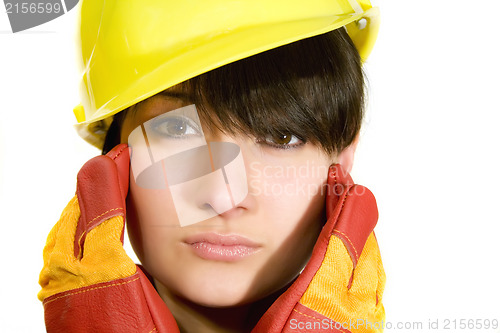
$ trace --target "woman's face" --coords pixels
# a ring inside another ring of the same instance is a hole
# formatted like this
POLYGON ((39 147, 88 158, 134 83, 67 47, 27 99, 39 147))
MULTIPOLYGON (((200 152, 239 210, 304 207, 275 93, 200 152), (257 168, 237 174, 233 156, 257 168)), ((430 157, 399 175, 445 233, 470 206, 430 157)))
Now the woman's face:
MULTIPOLYGON (((284 287, 298 275, 308 260, 324 221, 325 185, 329 166, 334 162, 331 157, 312 144, 302 142, 294 136, 282 137, 270 137, 260 140, 242 135, 230 137, 201 125, 207 142, 228 142, 236 144, 241 150, 248 193, 240 203, 236 202, 232 209, 224 208, 222 197, 227 194, 227 189, 202 187, 186 200, 192 200, 194 210, 210 210, 219 213, 208 219, 180 227, 179 216, 171 191, 148 189, 138 186, 131 171, 130 189, 127 201, 127 220, 129 236, 133 247, 143 266, 153 276, 158 287, 197 304, 213 307, 235 306, 256 301, 284 287)), ((154 96, 133 107, 126 115, 121 132, 122 142, 127 142, 130 133, 147 120, 190 104, 172 94, 154 96)), ((189 132, 189 128, 174 128, 166 126, 164 131, 175 130, 177 135, 189 132)))

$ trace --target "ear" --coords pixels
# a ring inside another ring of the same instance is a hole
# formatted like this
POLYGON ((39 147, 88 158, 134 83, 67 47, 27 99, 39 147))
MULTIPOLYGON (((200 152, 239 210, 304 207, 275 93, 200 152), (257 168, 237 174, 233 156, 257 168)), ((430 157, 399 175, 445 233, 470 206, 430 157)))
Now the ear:
POLYGON ((350 173, 352 169, 354 161, 354 157, 355 153, 359 140, 359 133, 351 144, 351 145, 346 148, 338 155, 337 159, 337 163, 341 164, 343 168, 344 169, 348 172, 350 173))

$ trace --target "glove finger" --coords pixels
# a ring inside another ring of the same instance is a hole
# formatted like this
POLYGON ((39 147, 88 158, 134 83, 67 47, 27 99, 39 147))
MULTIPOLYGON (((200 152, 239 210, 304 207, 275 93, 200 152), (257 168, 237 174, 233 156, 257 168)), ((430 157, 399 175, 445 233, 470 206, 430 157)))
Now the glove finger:
POLYGON ((64 286, 73 285, 67 280, 78 275, 79 271, 77 260, 73 255, 73 249, 75 230, 80 213, 76 196, 68 203, 59 220, 49 233, 43 252, 44 265, 39 277, 39 283, 42 289, 38 295, 38 299, 42 300, 60 290, 65 289, 64 286))
POLYGON ((338 321, 343 322, 352 318, 366 318, 375 304, 370 300, 376 298, 377 278, 377 262, 374 257, 371 250, 364 251, 366 242, 371 244, 370 236, 378 218, 378 213, 374 196, 369 190, 362 186, 353 184, 351 179, 338 165, 332 167, 329 177, 329 195, 339 197, 334 200, 329 198, 328 203, 335 203, 328 208, 329 221, 325 227, 331 228, 328 246, 321 265, 310 284, 300 303, 318 312, 328 318, 333 318, 338 321), (358 267, 361 259, 362 266, 358 267))
POLYGON ((358 306, 358 310, 364 316, 358 317, 366 322, 375 323, 380 323, 385 317, 385 313, 382 302, 382 296, 385 283, 385 273, 383 269, 380 253, 374 232, 369 237, 364 248, 357 265, 353 273, 352 285, 348 292, 354 299, 362 300, 358 306))
MULTIPOLYGON (((98 156, 90 160, 83 166, 78 175, 77 195, 80 204, 81 214, 76 229, 74 241, 74 253, 75 257, 81 258, 84 250, 84 245, 87 235, 91 230, 112 217, 117 216, 125 217, 125 200, 128 189, 129 153, 126 145, 122 144, 117 146, 105 156, 98 156)), ((119 238, 123 241, 123 230, 119 238)), ((102 247, 107 247, 106 243, 102 243, 102 247)))
POLYGON ((115 216, 97 226, 90 231, 86 238, 83 256, 81 260, 82 269, 88 285, 109 281, 130 276, 136 272, 136 265, 126 253, 122 245, 121 236, 124 226, 124 221, 122 216, 115 216))
POLYGON ((66 242, 69 238, 74 239, 75 229, 80 214, 79 210, 77 197, 76 196, 72 198, 63 211, 58 221, 51 230, 48 234, 46 244, 43 251, 44 261, 47 261, 50 255, 53 251, 57 244, 57 248, 63 248, 68 245, 73 245, 70 241, 66 242), (59 235, 68 235, 69 232, 69 236, 61 237, 59 235))
POLYGON ((382 299, 386 281, 386 276, 385 271, 383 267, 381 256, 379 250, 378 263, 378 276, 377 293, 376 291, 377 297, 377 307, 376 314, 378 318, 385 318, 385 311, 382 303, 382 299))
MULTIPOLYGON (((342 239, 332 235, 329 241, 327 250, 321 266, 316 273, 307 290, 301 298, 300 303, 308 308, 313 310, 328 318, 332 319, 339 323, 344 323, 353 318, 366 318, 371 306, 366 306, 367 298, 361 293, 353 293, 350 289, 354 266, 351 256, 342 239)), ((366 294, 370 297, 375 295, 375 289, 365 289, 366 294)), ((376 279, 376 276, 370 276, 371 279, 376 279)))
POLYGON ((377 293, 380 255, 376 241, 373 232, 369 237, 361 254, 357 264, 353 271, 352 280, 349 290, 349 293, 359 298, 363 298, 368 303, 375 305, 377 302, 377 293))

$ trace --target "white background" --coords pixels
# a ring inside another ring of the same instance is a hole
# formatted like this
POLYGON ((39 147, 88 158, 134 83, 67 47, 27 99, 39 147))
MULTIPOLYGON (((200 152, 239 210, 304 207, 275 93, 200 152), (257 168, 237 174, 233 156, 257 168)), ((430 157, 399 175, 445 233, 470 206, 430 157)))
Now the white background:
MULTIPOLYGON (((384 299, 388 321, 395 325, 399 322, 422 323, 423 329, 386 330, 396 332, 460 332, 458 329, 442 330, 445 319, 500 319, 500 297, 499 266, 500 242, 498 147, 500 143, 500 108, 498 104, 500 70, 498 41, 500 33, 497 15, 500 11, 499 0, 455 1, 447 0, 381 1, 382 23, 378 42, 366 66, 369 82, 369 105, 353 176, 358 183, 368 186, 375 194, 379 203, 380 219, 376 230, 388 279, 384 299), (426 329, 429 321, 439 320, 440 330, 426 329)), ((46 236, 75 189, 75 177, 81 165, 98 152, 78 138, 72 127, 74 120, 72 109, 78 102, 78 76, 74 43, 76 10, 53 21, 25 32, 12 34, 4 8, 0 5, 0 257, 0 332, 44 332, 43 309, 36 297, 39 287, 37 282, 42 263, 42 251, 46 236)), ((479 329, 467 329, 462 332, 493 332, 479 329)))

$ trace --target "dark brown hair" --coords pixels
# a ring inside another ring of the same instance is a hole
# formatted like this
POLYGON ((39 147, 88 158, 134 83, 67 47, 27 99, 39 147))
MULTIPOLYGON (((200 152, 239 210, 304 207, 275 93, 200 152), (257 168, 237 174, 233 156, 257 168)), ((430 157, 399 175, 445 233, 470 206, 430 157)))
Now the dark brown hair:
MULTIPOLYGON (((295 135, 300 139, 318 145, 327 153, 339 153, 352 143, 359 131, 363 117, 364 99, 364 78, 360 56, 345 30, 341 28, 328 33, 305 39, 246 58, 213 70, 183 82, 178 87, 196 106, 201 118, 208 126, 215 127, 229 135, 242 134, 249 135, 261 139, 278 133, 295 135)), ((103 155, 120 142, 120 128, 126 111, 116 114, 108 131, 103 149, 103 155)))

